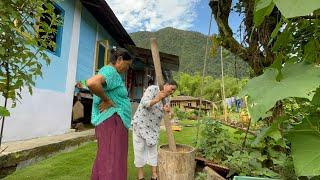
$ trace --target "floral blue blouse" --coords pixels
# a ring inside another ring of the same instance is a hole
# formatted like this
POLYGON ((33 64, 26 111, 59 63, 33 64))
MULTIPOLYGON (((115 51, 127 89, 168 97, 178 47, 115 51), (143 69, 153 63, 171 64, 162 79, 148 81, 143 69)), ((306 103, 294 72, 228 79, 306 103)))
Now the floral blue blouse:
MULTIPOLYGON (((162 110, 163 105, 162 101, 161 101, 156 104, 152 106, 150 106, 150 104, 151 100, 155 98, 158 94, 160 90, 159 91, 159 87, 155 85, 150 85, 145 91, 136 112, 135 113, 132 121, 133 129, 134 133, 139 136, 146 140, 147 145, 149 146, 153 146, 157 144, 158 143, 160 128, 161 121, 163 117, 164 113, 163 108, 162 110)), ((165 98, 165 101, 167 105, 169 102, 169 98, 165 98)))

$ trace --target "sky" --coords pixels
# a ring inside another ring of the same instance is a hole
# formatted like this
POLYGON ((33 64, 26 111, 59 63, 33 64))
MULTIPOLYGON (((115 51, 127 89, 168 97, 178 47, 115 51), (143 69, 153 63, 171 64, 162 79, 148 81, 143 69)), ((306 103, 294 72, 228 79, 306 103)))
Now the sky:
MULTIPOLYGON (((208 4, 210 0, 106 0, 109 5, 126 30, 130 33, 140 31, 156 31, 163 28, 168 27, 173 27, 178 29, 196 31, 206 35, 208 34, 209 25, 211 10, 208 4)), ((229 19, 229 23, 234 32, 235 33, 239 26, 241 19, 237 14, 231 12, 229 19)), ((211 34, 215 33, 216 34, 218 33, 218 29, 213 17, 211 29, 211 34)))

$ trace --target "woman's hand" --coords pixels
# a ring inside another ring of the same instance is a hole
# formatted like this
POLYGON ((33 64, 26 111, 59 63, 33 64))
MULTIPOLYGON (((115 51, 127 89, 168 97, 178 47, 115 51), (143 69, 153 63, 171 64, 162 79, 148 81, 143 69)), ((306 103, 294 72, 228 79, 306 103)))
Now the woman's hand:
POLYGON ((156 104, 168 96, 168 94, 163 91, 160 91, 156 96, 156 97, 151 100, 149 106, 149 107, 154 105, 155 104, 156 104))
POLYGON ((165 104, 167 105, 163 106, 163 110, 166 112, 170 113, 171 111, 170 105, 169 104, 165 104))
POLYGON ((112 101, 108 99, 109 100, 104 100, 100 103, 99 107, 99 111, 102 112, 111 107, 114 106, 113 102, 112 101))
POLYGON ((160 91, 156 97, 157 100, 160 101, 165 98, 167 97, 167 95, 164 91, 160 91))

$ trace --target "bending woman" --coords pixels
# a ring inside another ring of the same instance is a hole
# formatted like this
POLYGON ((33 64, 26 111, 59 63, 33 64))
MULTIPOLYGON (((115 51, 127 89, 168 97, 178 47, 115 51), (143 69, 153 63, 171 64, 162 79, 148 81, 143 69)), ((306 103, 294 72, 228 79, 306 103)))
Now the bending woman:
POLYGON ((157 146, 159 138, 160 128, 160 123, 165 112, 163 111, 170 112, 170 105, 169 101, 168 96, 174 93, 177 87, 177 83, 173 80, 169 80, 164 86, 164 90, 160 91, 159 86, 153 85, 149 86, 144 93, 140 103, 132 121, 133 127, 133 136, 134 158, 134 163, 137 168, 138 172, 138 180, 144 180, 144 174, 143 167, 147 164, 152 167, 152 180, 156 180, 158 176, 157 173, 157 146), (164 99, 165 103, 164 105, 162 101, 164 99))

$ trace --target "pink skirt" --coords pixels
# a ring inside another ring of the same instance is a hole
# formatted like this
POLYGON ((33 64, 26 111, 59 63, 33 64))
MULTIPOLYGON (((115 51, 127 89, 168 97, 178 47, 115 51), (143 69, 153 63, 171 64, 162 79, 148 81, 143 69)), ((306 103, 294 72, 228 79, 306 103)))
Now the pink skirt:
POLYGON ((104 121, 95 128, 95 132, 97 140, 98 145, 96 158, 93 166, 91 178, 93 180, 127 180, 127 168, 128 146, 128 130, 124 125, 119 115, 115 114, 104 121))

